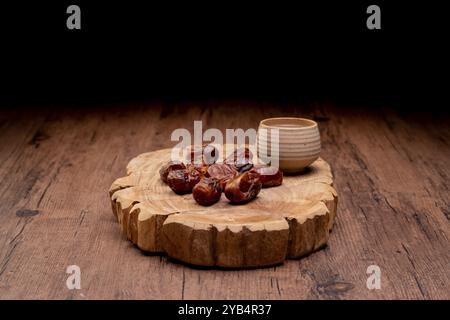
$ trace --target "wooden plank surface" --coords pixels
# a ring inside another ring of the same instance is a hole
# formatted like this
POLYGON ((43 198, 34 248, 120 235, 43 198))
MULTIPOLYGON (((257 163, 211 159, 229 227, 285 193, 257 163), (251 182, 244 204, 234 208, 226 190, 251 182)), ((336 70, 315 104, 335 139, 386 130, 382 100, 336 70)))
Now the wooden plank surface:
POLYGON ((93 109, 45 108, 0 110, 0 299, 329 299, 450 299, 450 251, 449 200, 450 158, 448 116, 399 112, 389 108, 374 110, 338 108, 328 104, 283 105, 238 101, 189 104, 158 103, 129 106, 104 106, 93 109), (339 198, 337 219, 327 247, 323 250, 300 260, 290 260, 279 266, 263 269, 232 271, 191 268, 159 256, 145 255, 126 241, 112 215, 107 191, 113 180, 125 173, 125 166, 132 157, 144 152, 172 146, 169 135, 174 129, 184 127, 192 129, 194 120, 203 120, 204 127, 229 128, 256 128, 260 119, 282 115, 314 118, 319 122, 323 148, 322 157, 332 165, 339 198), (66 267, 77 264, 81 269, 81 290, 69 290, 66 286, 66 267), (381 290, 367 290, 367 267, 373 263, 381 268, 381 290))

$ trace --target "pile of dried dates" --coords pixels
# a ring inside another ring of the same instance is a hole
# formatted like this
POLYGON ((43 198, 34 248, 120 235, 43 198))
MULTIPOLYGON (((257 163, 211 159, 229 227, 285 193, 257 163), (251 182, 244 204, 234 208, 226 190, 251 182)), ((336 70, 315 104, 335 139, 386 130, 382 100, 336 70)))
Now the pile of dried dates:
POLYGON ((159 171, 161 179, 177 194, 183 194, 192 193, 194 198, 198 204, 205 206, 211 205, 219 201, 223 192, 231 203, 240 204, 249 202, 256 197, 262 188, 282 185, 283 173, 277 168, 265 166, 254 166, 253 161, 253 156, 248 148, 244 148, 238 149, 221 163, 217 163, 218 155, 218 151, 213 145, 204 145, 200 147, 191 147, 190 156, 186 162, 176 161, 172 161, 164 165, 159 171))

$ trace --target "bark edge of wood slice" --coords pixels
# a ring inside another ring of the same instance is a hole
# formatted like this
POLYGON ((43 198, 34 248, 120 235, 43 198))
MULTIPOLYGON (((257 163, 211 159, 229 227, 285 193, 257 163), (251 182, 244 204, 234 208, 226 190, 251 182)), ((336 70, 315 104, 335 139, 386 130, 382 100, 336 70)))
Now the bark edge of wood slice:
POLYGON ((171 149, 164 149, 142 154, 132 159, 127 166, 127 175, 114 181, 109 191, 113 212, 125 236, 144 252, 165 253, 170 257, 192 265, 231 268, 247 268, 268 266, 282 263, 286 259, 295 259, 315 251, 326 245, 335 219, 337 207, 337 194, 333 186, 333 176, 329 164, 319 157, 303 174, 294 176, 285 176, 281 186, 263 189, 255 200, 244 205, 231 205, 223 194, 219 202, 210 207, 204 207, 197 204, 190 194, 179 196, 159 179, 159 168, 170 159, 171 149))

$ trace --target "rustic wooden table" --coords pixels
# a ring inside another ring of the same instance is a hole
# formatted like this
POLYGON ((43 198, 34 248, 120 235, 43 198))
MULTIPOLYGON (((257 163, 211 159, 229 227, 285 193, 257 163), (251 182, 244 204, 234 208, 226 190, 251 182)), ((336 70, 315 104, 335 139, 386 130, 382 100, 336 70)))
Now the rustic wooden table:
POLYGON ((128 107, 98 107, 94 109, 37 108, 26 110, 0 110, 0 299, 330 299, 450 299, 450 230, 449 219, 450 139, 449 120, 447 116, 401 113, 391 109, 372 110, 337 108, 331 105, 285 106, 250 102, 204 103, 179 105, 166 103, 128 107), (128 160, 140 153, 171 146, 170 133, 178 127, 192 128, 194 120, 204 120, 204 127, 231 128, 256 128, 261 118, 288 115, 314 118, 319 122, 323 144, 322 156, 332 165, 339 198, 337 220, 327 248, 300 260, 288 260, 282 265, 264 269, 231 271, 194 268, 170 261, 165 257, 144 255, 122 236, 111 211, 107 190, 114 179, 123 175, 128 160), (66 285, 68 265, 78 265, 81 271, 81 290, 69 290, 66 285), (381 271, 381 290, 367 290, 367 267, 378 264, 381 271))

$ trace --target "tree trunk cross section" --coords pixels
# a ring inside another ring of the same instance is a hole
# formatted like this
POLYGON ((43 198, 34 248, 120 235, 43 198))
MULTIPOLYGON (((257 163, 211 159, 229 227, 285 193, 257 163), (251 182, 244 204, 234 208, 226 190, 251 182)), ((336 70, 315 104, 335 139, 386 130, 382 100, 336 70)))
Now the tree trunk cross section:
POLYGON ((131 160, 127 167, 128 175, 118 179, 111 185, 110 192, 113 212, 127 238, 143 251, 155 253, 166 253, 171 257, 189 264, 204 266, 214 266, 228 268, 243 268, 268 266, 281 263, 286 259, 293 259, 301 257, 322 248, 327 243, 336 213, 337 195, 332 185, 333 179, 330 167, 323 159, 319 159, 309 167, 304 174, 293 176, 285 176, 282 186, 263 189, 256 199, 244 205, 231 205, 223 194, 219 202, 210 207, 204 207, 197 204, 190 194, 179 196, 159 179, 158 169, 170 159, 171 149, 164 149, 142 154, 131 160))

